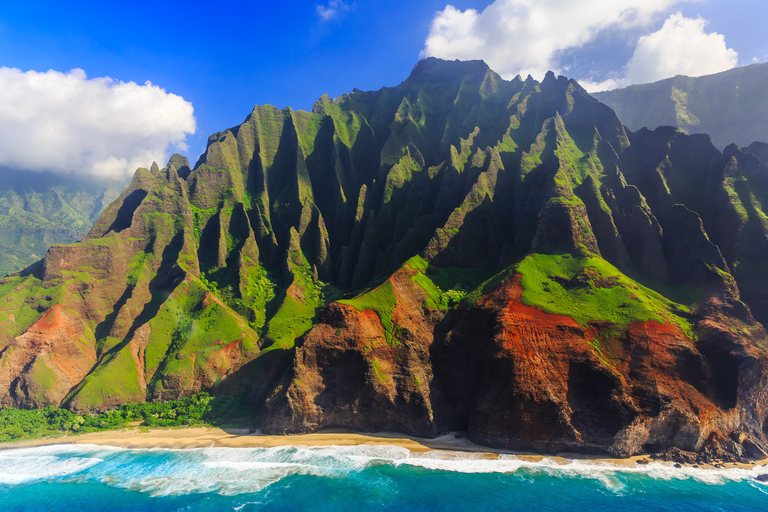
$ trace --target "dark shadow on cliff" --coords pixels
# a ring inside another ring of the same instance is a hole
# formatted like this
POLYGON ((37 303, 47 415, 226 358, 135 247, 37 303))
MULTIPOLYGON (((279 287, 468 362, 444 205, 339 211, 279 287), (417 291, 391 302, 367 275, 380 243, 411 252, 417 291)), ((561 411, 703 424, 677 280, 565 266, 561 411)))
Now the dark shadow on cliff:
MULTIPOLYGON (((110 332, 119 313, 122 308, 127 302, 130 299, 135 288, 135 285, 128 285, 118 300, 113 307, 112 311, 97 325, 94 331, 95 338, 97 341, 102 340, 109 336, 110 332)), ((97 357, 101 357, 101 352, 97 353, 97 357)))
POLYGON ((598 366, 594 362, 586 361, 572 361, 569 366, 567 400, 572 411, 570 420, 574 428, 580 432, 585 439, 609 439, 616 435, 620 430, 630 424, 634 416, 634 412, 628 409, 627 404, 620 403, 615 397, 621 396, 621 383, 618 377, 606 369, 598 366))
POLYGON ((451 310, 433 331, 435 341, 430 348, 430 357, 433 362, 434 379, 431 387, 437 388, 444 399, 441 407, 435 407, 434 413, 436 422, 441 431, 458 430, 464 431, 468 429, 486 371, 488 352, 491 348, 493 336, 493 322, 486 310, 470 308, 451 310))
POLYGON ((240 397, 248 403, 256 420, 255 426, 259 426, 261 411, 267 398, 275 393, 277 386, 284 382, 291 369, 295 354, 295 349, 284 350, 276 349, 262 354, 216 383, 210 391, 212 395, 228 395, 240 397))
POLYGON ((124 200, 118 211, 115 219, 107 231, 113 231, 118 233, 131 226, 133 215, 147 195, 147 191, 141 189, 137 189, 130 193, 124 200))
POLYGON ((149 283, 150 300, 135 319, 125 339, 130 341, 137 329, 156 316, 164 302, 184 278, 185 273, 176 263, 184 243, 184 233, 179 231, 163 251, 160 265, 155 275, 149 283))

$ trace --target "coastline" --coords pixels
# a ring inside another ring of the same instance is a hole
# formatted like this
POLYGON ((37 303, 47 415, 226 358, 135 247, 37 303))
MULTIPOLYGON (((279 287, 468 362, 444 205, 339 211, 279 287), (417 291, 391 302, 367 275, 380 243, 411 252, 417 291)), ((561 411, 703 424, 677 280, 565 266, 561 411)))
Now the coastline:
MULTIPOLYGON (((129 449, 172 449, 177 450, 214 447, 221 448, 269 448, 289 446, 315 447, 334 446, 397 446, 415 453, 438 451, 475 454, 484 458, 495 459, 501 454, 507 454, 531 462, 541 462, 544 458, 562 465, 575 461, 586 461, 609 464, 619 467, 636 467, 655 460, 644 454, 621 459, 602 456, 571 453, 559 453, 555 455, 542 455, 536 453, 497 449, 473 443, 460 433, 450 433, 434 439, 421 438, 393 432, 362 433, 344 429, 325 429, 317 433, 290 435, 264 435, 244 429, 225 429, 213 427, 185 427, 143 428, 134 427, 114 430, 42 438, 0 444, 0 450, 67 444, 87 444, 129 449)), ((768 465, 768 458, 750 464, 724 463, 723 469, 749 469, 768 465)), ((706 469, 716 469, 711 465, 706 464, 697 466, 706 469)), ((694 465, 682 464, 689 467, 694 465)))

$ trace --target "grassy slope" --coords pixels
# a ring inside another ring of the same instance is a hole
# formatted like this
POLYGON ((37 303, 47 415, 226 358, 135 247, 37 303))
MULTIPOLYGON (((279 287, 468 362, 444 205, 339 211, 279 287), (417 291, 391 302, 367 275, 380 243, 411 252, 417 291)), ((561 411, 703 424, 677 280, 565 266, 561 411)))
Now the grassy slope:
MULTIPOLYGON (((523 288, 521 299, 525 304, 537 307, 548 313, 569 316, 585 328, 590 321, 610 322, 620 329, 635 321, 651 321, 674 324, 692 338, 692 324, 687 318, 689 307, 698 297, 697 291, 684 286, 663 288, 664 293, 688 304, 674 302, 658 292, 630 278, 600 257, 563 254, 534 254, 528 255, 517 264, 489 279, 489 268, 460 269, 434 267, 418 256, 409 260, 404 269, 412 274, 412 281, 426 292, 425 306, 440 309, 449 309, 456 306, 467 294, 466 290, 472 290, 464 305, 470 305, 515 273, 520 274, 523 288)), ((380 317, 388 341, 392 340, 393 321, 392 314, 397 301, 391 283, 388 279, 382 284, 351 299, 338 301, 353 306, 360 311, 371 310, 380 317)))
POLYGON ((8 278, 5 283, 0 283, 0 346, 4 347, 8 341, 22 333, 41 315, 39 311, 46 309, 54 305, 63 289, 60 283, 50 283, 48 287, 43 287, 40 281, 30 276, 20 278, 8 278))
POLYGON ((575 256, 568 254, 530 254, 514 268, 522 277, 523 292, 521 298, 524 303, 540 308, 549 313, 569 316, 585 327, 589 321, 609 322, 621 328, 632 322, 652 320, 661 323, 674 323, 692 338, 692 327, 689 321, 675 313, 689 313, 689 307, 671 301, 658 293, 632 280, 602 258, 586 256, 575 256))
MULTIPOLYGON (((421 257, 417 255, 407 261, 402 270, 411 276, 411 281, 425 292, 424 306, 444 310, 457 306, 466 295, 466 290, 471 289, 486 278, 489 272, 489 268, 481 267, 469 269, 463 269, 456 267, 440 268, 430 264, 421 257)), ((363 292, 352 298, 340 300, 337 302, 355 307, 359 311, 372 311, 378 316, 383 326, 385 337, 388 343, 397 343, 397 326, 393 318, 394 309, 398 302, 391 280, 386 280, 381 284, 363 292)))
POLYGON ((397 301, 391 281, 388 280, 369 291, 363 293, 354 298, 337 301, 343 304, 351 305, 360 311, 370 310, 377 314, 383 326, 386 340, 392 343, 393 321, 393 312, 397 301))

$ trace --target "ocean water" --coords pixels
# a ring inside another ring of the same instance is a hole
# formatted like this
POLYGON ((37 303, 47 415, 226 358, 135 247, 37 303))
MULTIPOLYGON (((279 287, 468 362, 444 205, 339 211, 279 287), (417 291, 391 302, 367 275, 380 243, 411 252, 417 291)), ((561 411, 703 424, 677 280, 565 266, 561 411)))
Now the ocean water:
POLYGON ((474 511, 652 511, 768 511, 768 487, 754 479, 768 468, 715 470, 688 468, 676 469, 666 462, 626 468, 588 461, 576 461, 563 464, 551 458, 534 464, 506 454, 492 460, 481 455, 450 452, 412 453, 396 446, 241 448, 215 448, 184 450, 130 450, 88 445, 60 445, 0 451, 0 511, 73 511, 77 512, 164 511, 474 511))

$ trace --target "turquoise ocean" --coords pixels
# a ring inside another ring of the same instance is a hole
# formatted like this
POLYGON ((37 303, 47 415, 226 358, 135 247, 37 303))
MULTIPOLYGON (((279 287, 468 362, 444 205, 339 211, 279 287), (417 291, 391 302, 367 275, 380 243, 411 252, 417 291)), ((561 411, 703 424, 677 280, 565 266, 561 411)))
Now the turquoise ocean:
POLYGON ((711 470, 692 468, 677 469, 666 463, 621 467, 599 462, 546 459, 534 464, 506 454, 492 460, 481 454, 437 451, 417 454, 396 446, 240 448, 212 448, 181 450, 134 450, 88 445, 54 445, 0 450, 0 511, 90 512, 151 511, 449 511, 614 511, 768 511, 768 487, 754 478, 768 468, 711 470))

